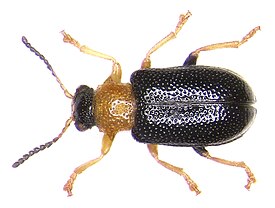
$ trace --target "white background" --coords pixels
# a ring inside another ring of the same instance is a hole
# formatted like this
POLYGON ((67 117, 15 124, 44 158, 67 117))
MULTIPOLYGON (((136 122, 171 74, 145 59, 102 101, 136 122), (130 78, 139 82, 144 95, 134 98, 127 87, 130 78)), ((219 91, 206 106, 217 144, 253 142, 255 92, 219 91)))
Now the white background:
POLYGON ((1 122, 0 147, 0 207, 67 207, 185 207, 274 207, 274 126, 274 39, 274 8, 269 0, 245 1, 194 0, 146 1, 101 0, 51 1, 14 0, 7 3, 0 3, 1 40, 0 55, 1 122), (73 191, 73 197, 68 198, 62 188, 75 167, 99 155, 102 134, 96 128, 80 134, 72 125, 60 141, 48 149, 34 156, 17 169, 11 167, 12 163, 29 150, 52 139, 59 133, 70 114, 70 100, 66 98, 53 77, 42 62, 21 43, 21 36, 25 35, 32 44, 48 59, 60 78, 71 93, 81 84, 86 84, 95 88, 107 78, 111 71, 111 63, 101 59, 82 54, 75 48, 63 42, 60 31, 64 29, 80 42, 102 52, 112 55, 120 62, 123 69, 123 82, 128 82, 131 73, 139 68, 142 60, 150 47, 174 29, 180 13, 186 13, 188 9, 193 14, 176 39, 167 44, 152 56, 152 67, 165 67, 181 65, 192 50, 208 44, 241 39, 253 27, 261 24, 262 30, 239 49, 227 49, 201 53, 198 64, 226 67, 232 69, 244 77, 250 83, 257 97, 258 114, 254 124, 242 139, 226 145, 208 148, 212 155, 234 160, 244 160, 254 172, 258 182, 248 191, 243 187, 246 182, 246 176, 243 170, 218 164, 200 157, 190 148, 160 147, 161 158, 183 168, 198 184, 203 193, 198 196, 191 192, 182 178, 158 165, 151 157, 147 150, 146 145, 137 143, 131 138, 130 132, 119 133, 108 156, 98 164, 90 168, 77 178, 73 191))

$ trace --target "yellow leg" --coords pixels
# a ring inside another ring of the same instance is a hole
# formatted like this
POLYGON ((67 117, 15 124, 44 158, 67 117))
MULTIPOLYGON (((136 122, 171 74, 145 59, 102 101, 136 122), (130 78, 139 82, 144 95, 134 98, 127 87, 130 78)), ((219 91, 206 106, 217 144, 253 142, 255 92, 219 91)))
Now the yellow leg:
POLYGON ((68 34, 64 31, 60 31, 63 36, 63 41, 67 43, 69 43, 80 49, 80 51, 86 54, 109 60, 113 62, 112 71, 111 75, 110 76, 107 80, 111 80, 120 83, 121 81, 122 72, 120 64, 116 61, 116 59, 111 56, 108 55, 94 50, 84 45, 82 45, 68 34))
POLYGON ((198 188, 197 184, 191 179, 189 175, 185 173, 183 169, 170 164, 166 162, 159 159, 158 154, 158 150, 157 145, 152 144, 148 144, 147 146, 149 150, 149 151, 153 157, 159 164, 168 169, 176 173, 181 176, 183 176, 189 186, 189 187, 191 191, 195 191, 197 195, 201 193, 201 192, 198 188))
POLYGON ((250 169, 243 161, 239 162, 234 161, 230 161, 223 159, 215 157, 210 156, 209 153, 205 156, 208 159, 212 160, 219 163, 231 166, 239 167, 244 169, 248 177, 247 180, 247 184, 245 186, 246 189, 249 190, 252 184, 256 182, 256 179, 254 175, 250 169))
POLYGON ((152 53, 153 53, 165 44, 171 40, 175 38, 176 38, 176 36, 180 31, 185 23, 186 23, 188 19, 191 15, 191 14, 189 11, 185 14, 180 15, 178 24, 177 25, 174 32, 169 33, 167 36, 162 39, 157 43, 147 52, 146 56, 143 61, 141 67, 142 69, 149 68, 150 68, 151 64, 151 62, 150 57, 152 53))
POLYGON ((252 37, 253 37, 255 33, 259 30, 260 30, 260 26, 256 26, 258 27, 253 28, 247 35, 243 37, 241 41, 234 41, 219 43, 209 45, 199 48, 192 52, 190 54, 186 60, 185 61, 184 66, 189 65, 193 65, 195 64, 199 54, 202 51, 208 51, 217 49, 228 48, 237 48, 239 47, 246 42, 252 37))
POLYGON ((246 189, 249 190, 252 184, 256 182, 256 179, 254 175, 250 169, 245 163, 241 161, 242 162, 231 161, 215 157, 212 157, 207 150, 203 147, 197 147, 199 148, 194 148, 195 151, 202 156, 213 161, 226 165, 243 168, 248 176, 247 183, 245 186, 246 189))
POLYGON ((98 158, 91 160, 83 164, 76 168, 72 174, 71 174, 70 178, 64 186, 63 190, 68 192, 68 196, 71 196, 74 182, 77 176, 78 175, 91 166, 95 164, 101 160, 109 151, 111 147, 114 137, 114 135, 111 137, 106 134, 104 134, 102 141, 102 145, 101 154, 98 158))

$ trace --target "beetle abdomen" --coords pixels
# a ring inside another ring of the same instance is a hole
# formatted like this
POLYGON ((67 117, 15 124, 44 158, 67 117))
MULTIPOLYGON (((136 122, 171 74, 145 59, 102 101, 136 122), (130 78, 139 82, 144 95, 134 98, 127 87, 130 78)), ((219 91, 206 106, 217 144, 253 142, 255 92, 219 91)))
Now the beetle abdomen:
POLYGON ((249 127, 253 120, 256 114, 256 109, 251 104, 255 103, 255 97, 251 89, 246 82, 234 73, 228 70, 216 67, 200 66, 196 66, 184 67, 183 66, 164 69, 156 69, 140 70, 133 73, 131 77, 131 81, 136 102, 136 112, 132 134, 135 139, 140 142, 147 143, 162 144, 176 146, 199 146, 220 145, 234 140, 242 136, 249 127))

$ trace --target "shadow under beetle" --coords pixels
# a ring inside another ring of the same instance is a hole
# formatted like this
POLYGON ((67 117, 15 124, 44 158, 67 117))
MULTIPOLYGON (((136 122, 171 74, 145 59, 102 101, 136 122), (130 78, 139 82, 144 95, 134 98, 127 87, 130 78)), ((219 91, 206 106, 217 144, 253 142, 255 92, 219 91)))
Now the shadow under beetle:
POLYGON ((176 36, 191 15, 189 11, 185 14, 180 16, 175 31, 170 33, 151 48, 142 63, 141 70, 135 71, 130 78, 131 83, 121 83, 122 70, 119 63, 111 56, 99 52, 79 43, 68 34, 62 31, 64 42, 69 43, 78 48, 84 53, 112 61, 113 65, 111 75, 95 90, 85 85, 78 86, 74 95, 70 94, 43 55, 30 45, 25 37, 22 38, 23 43, 43 61, 56 79, 66 96, 72 100, 71 114, 60 134, 51 141, 35 148, 14 163, 12 167, 17 167, 34 154, 49 147, 61 138, 73 120, 78 131, 84 131, 95 126, 104 134, 102 141, 101 155, 97 158, 84 163, 75 169, 64 186, 64 190, 71 196, 74 182, 77 176, 89 167, 100 161, 109 151, 116 134, 120 131, 131 130, 133 138, 139 142, 146 143, 153 158, 162 166, 184 177, 191 191, 199 195, 200 191, 197 185, 182 168, 177 167, 158 158, 158 145, 181 146, 191 147, 200 155, 209 159, 226 165, 239 167, 244 169, 247 175, 246 189, 250 189, 251 184, 257 182, 249 167, 243 162, 231 161, 211 156, 205 148, 207 146, 215 146, 231 142, 241 137, 251 125, 256 115, 256 109, 252 106, 256 100, 250 86, 239 76, 230 70, 211 66, 195 65, 200 52, 223 48, 238 48, 255 34, 261 28, 257 26, 239 41, 226 42, 208 45, 191 52, 182 66, 163 68, 151 68, 150 55, 176 36))

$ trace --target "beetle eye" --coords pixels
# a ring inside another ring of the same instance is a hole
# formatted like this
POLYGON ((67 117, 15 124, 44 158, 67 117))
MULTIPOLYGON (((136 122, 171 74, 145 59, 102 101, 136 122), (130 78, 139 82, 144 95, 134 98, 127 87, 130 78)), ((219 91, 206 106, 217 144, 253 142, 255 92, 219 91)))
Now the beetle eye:
POLYGON ((73 115, 75 122, 75 127, 80 131, 84 131, 91 128, 96 125, 95 124, 95 120, 93 114, 93 104, 94 92, 93 88, 91 88, 85 85, 82 85, 78 87, 74 96, 73 103, 73 115))

